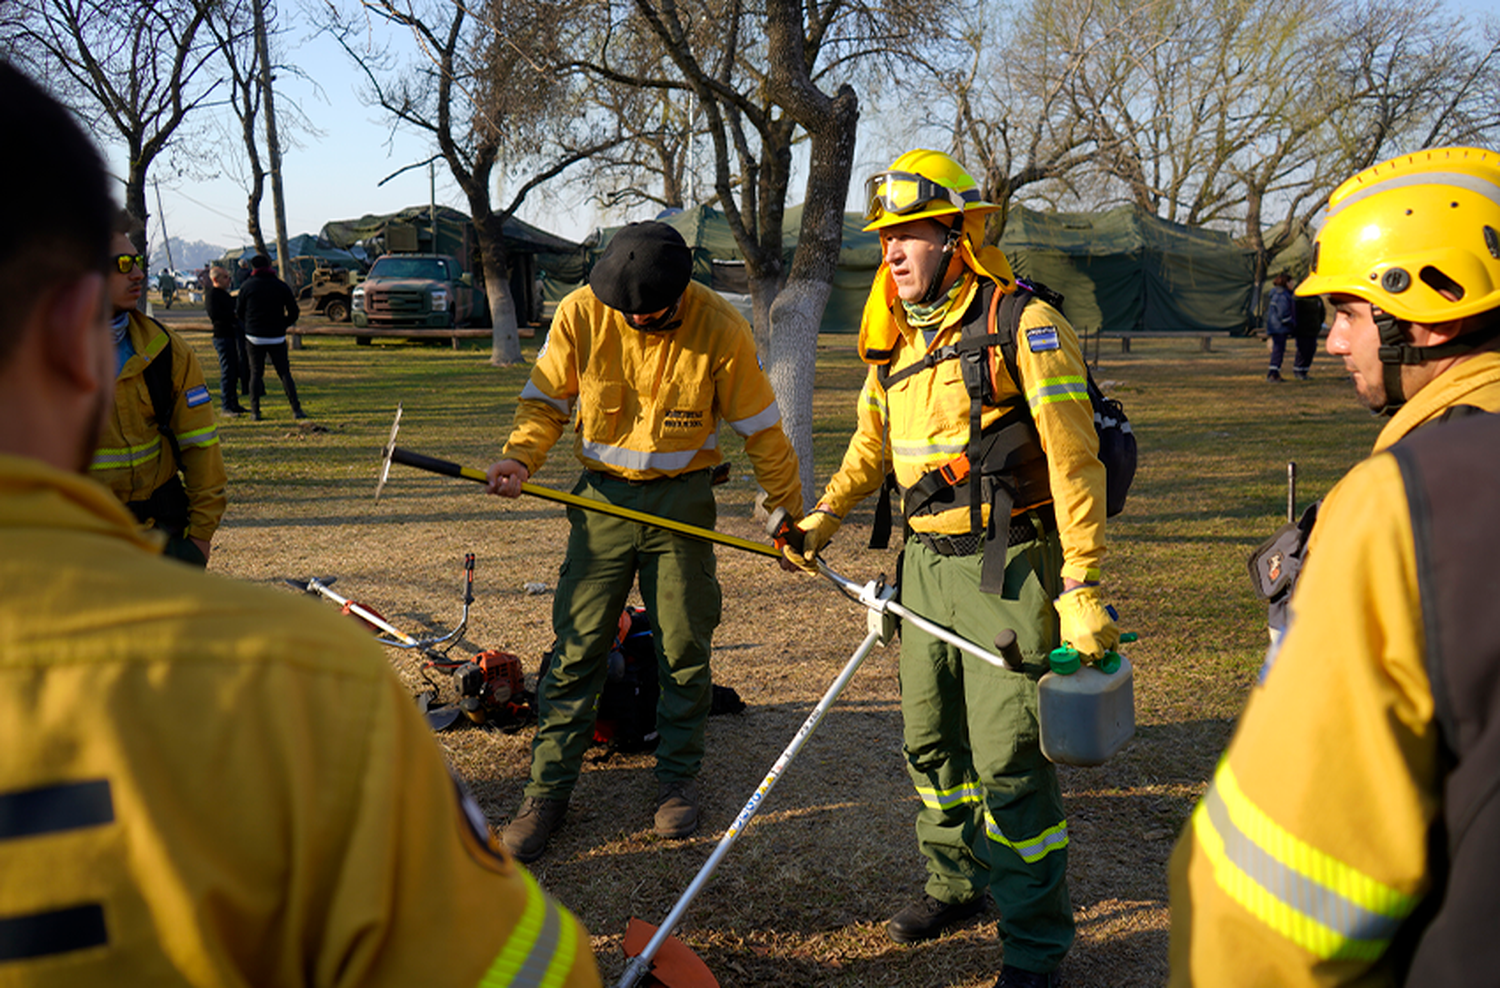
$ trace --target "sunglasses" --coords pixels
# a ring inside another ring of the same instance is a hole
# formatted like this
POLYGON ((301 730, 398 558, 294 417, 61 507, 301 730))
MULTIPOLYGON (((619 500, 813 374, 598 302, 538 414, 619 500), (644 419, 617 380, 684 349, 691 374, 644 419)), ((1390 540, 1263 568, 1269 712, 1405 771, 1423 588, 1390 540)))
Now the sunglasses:
POLYGON ((146 260, 143 255, 120 254, 113 257, 113 263, 121 275, 129 274, 135 266, 145 271, 146 260))
POLYGON ((919 174, 900 171, 887 171, 871 177, 866 184, 867 207, 864 216, 865 221, 873 221, 885 214, 903 215, 914 212, 934 200, 950 202, 962 213, 968 203, 981 201, 977 187, 961 193, 943 186, 919 174))

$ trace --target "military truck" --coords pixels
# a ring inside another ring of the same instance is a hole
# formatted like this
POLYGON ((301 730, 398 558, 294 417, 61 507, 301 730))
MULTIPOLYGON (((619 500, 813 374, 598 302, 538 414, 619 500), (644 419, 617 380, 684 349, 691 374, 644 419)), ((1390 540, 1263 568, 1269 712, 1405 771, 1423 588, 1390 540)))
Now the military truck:
POLYGON ((352 294, 359 281, 359 274, 347 271, 342 267, 319 260, 312 272, 310 282, 301 288, 298 294, 299 308, 304 312, 322 313, 330 322, 348 322, 351 314, 352 294))
MULTIPOLYGON (((351 296, 353 324, 356 328, 411 329, 414 336, 420 336, 423 329, 442 330, 468 325, 487 325, 489 313, 485 294, 473 285, 472 276, 462 270, 460 262, 450 255, 423 253, 384 254, 374 262, 362 283, 355 287, 351 296)), ((370 337, 357 337, 357 343, 368 343, 370 337)))

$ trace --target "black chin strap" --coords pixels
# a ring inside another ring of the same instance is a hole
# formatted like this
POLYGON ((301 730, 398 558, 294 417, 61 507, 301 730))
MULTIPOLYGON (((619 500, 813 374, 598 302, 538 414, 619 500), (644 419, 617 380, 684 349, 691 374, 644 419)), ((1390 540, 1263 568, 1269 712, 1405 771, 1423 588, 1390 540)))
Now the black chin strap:
POLYGON ((1406 336, 1411 322, 1399 319, 1378 307, 1372 306, 1372 314, 1378 330, 1381 343, 1378 354, 1383 366, 1383 377, 1386 402, 1375 410, 1377 414, 1392 415, 1408 400, 1401 386, 1400 370, 1403 365, 1416 365, 1432 360, 1442 359, 1474 351, 1500 336, 1500 317, 1494 318, 1485 326, 1437 345, 1422 347, 1413 345, 1406 336))
POLYGON ((952 256, 961 240, 964 216, 961 212, 956 215, 954 224, 947 231, 942 251, 943 260, 930 282, 924 294, 917 304, 925 306, 933 304, 939 297, 952 256))

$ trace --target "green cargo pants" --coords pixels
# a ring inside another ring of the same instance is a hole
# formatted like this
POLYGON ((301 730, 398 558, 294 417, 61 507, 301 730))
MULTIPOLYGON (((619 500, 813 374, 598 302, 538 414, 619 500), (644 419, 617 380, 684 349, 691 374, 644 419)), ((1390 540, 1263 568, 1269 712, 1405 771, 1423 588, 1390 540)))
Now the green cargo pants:
MULTIPOLYGON (((704 751, 705 724, 712 702, 710 658, 712 636, 721 618, 721 595, 712 545, 665 530, 578 508, 568 508, 571 530, 554 600, 553 621, 557 645, 549 670, 538 685, 538 725, 532 746, 531 778, 525 794, 532 797, 565 798, 571 793, 593 733, 599 697, 607 675, 606 658, 629 593, 638 576, 644 606, 653 624, 660 685, 657 718, 656 776, 667 783, 697 776, 704 751)), ((715 528, 716 508, 708 470, 637 484, 586 470, 572 493, 708 529, 715 528)))
POLYGON ((1056 772, 1040 753, 1036 688, 1047 652, 1058 643, 1058 623, 1051 601, 1060 591, 1061 551, 1055 533, 1008 548, 1003 593, 994 595, 979 591, 982 554, 943 557, 911 537, 905 548, 899 594, 904 605, 982 646, 990 646, 999 630, 1013 628, 1025 660, 1024 674, 1000 670, 906 623, 902 629, 900 677, 905 749, 909 772, 923 802, 916 821, 917 838, 928 868, 927 893, 944 902, 966 901, 990 891, 1000 910, 999 929, 1008 965, 1042 973, 1055 969, 1073 942, 1074 924, 1066 883, 1067 830, 1056 772))

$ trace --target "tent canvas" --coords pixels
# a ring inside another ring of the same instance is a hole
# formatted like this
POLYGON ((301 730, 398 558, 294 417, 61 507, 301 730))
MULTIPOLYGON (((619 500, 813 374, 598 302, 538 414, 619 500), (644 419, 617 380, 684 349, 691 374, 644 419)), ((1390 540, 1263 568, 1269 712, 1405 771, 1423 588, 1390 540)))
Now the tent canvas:
MULTIPOLYGON (((1227 234, 1192 228, 1162 220, 1130 205, 1099 213, 1044 213, 1014 206, 1001 245, 1019 276, 1037 279, 1065 296, 1065 312, 1080 333, 1150 330, 1241 331, 1250 323, 1254 253, 1236 245, 1227 234)), ((844 213, 842 246, 821 331, 857 333, 865 300, 882 256, 877 234, 864 232, 860 213, 844 213)), ((698 206, 661 219, 681 232, 694 253, 693 279, 725 292, 744 292, 743 258, 720 211, 698 206)), ((538 254, 546 300, 556 302, 586 281, 588 271, 618 227, 600 229, 574 252, 538 254)), ((789 266, 801 220, 802 206, 787 209, 783 252, 789 266)))

